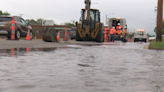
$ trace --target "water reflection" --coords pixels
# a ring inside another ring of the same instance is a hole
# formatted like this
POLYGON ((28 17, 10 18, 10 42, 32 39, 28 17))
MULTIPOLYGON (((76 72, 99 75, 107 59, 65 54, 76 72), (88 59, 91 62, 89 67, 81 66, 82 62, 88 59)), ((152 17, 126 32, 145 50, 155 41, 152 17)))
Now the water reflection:
POLYGON ((18 48, 4 49, 0 49, 0 56, 9 56, 14 57, 19 56, 30 55, 30 52, 42 51, 43 52, 49 52, 61 49, 67 50, 67 47, 61 48, 60 47, 56 48, 57 47, 53 48, 31 48, 28 47, 24 48, 18 48))
MULTIPOLYGON (((11 48, 11 52, 9 53, 11 53, 11 57, 14 57, 15 55, 15 49, 13 48, 11 48)), ((8 50, 7 49, 7 51, 8 51, 8 50)))

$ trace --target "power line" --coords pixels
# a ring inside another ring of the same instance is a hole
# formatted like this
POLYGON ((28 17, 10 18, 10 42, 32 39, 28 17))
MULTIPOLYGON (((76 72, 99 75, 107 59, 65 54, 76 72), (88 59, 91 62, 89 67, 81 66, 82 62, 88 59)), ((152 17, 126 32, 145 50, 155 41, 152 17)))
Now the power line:
MULTIPOLYGON (((113 7, 132 7, 141 6, 145 6, 154 5, 154 2, 153 4, 149 4, 137 5, 132 5, 120 6, 104 6, 103 8, 110 7, 108 8, 113 7)), ((103 7, 99 7, 101 8, 103 7)))

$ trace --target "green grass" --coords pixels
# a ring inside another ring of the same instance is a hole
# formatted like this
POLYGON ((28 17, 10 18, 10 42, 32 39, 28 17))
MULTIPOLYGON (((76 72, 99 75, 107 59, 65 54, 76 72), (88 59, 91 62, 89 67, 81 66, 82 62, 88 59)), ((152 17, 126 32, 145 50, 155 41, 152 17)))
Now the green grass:
POLYGON ((155 49, 160 50, 164 50, 164 39, 163 37, 162 42, 157 42, 154 40, 155 41, 151 41, 151 43, 149 45, 149 49, 155 49))

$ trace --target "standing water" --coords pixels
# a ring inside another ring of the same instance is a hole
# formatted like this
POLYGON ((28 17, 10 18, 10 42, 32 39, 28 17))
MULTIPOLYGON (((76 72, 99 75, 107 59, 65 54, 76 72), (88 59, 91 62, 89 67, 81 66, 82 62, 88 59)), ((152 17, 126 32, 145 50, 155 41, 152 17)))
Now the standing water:
POLYGON ((142 48, 145 44, 136 43, 132 44, 130 43, 120 45, 113 45, 91 46, 86 46, 70 45, 66 48, 40 48, 36 49, 32 48, 15 48, 4 50, 0 50, 0 63, 1 61, 0 68, 0 92, 164 92, 164 63, 163 65, 164 59, 164 51, 152 50, 147 50, 142 48))

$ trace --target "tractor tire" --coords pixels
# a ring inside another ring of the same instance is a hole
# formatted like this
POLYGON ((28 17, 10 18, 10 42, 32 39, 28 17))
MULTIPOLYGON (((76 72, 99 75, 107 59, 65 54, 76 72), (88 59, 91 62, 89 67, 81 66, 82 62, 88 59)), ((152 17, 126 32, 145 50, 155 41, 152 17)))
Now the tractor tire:
POLYGON ((51 38, 51 42, 58 42, 54 28, 52 29, 51 30, 51 35, 50 33, 51 38))
POLYGON ((52 28, 48 27, 44 35, 45 35, 44 39, 42 39, 46 42, 51 42, 50 36, 51 32, 50 34, 51 29, 52 28))
POLYGON ((78 30, 76 30, 76 38, 75 36, 76 41, 82 41, 82 39, 79 34, 78 30))
POLYGON ((95 40, 97 42, 103 42, 103 33, 101 29, 100 29, 95 40))
POLYGON ((42 33, 42 34, 43 39, 46 43, 47 41, 46 33, 49 27, 45 27, 42 33))

